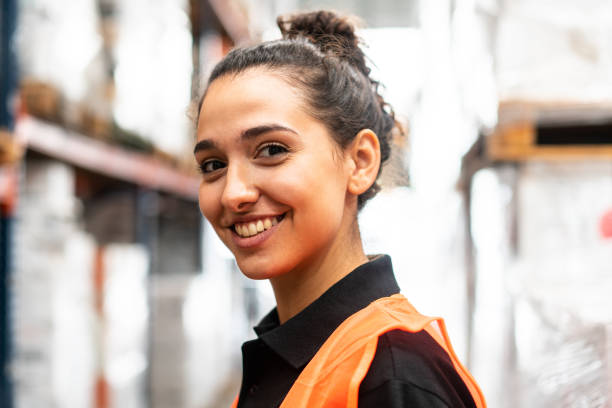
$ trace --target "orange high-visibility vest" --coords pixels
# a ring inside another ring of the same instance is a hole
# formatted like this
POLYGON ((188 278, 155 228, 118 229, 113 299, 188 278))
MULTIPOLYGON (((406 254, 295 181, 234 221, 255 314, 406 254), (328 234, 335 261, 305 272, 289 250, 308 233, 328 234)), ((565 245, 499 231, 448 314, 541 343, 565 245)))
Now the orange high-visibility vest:
MULTIPOLYGON (((475 380, 459 361, 452 347, 442 318, 427 317, 419 314, 403 295, 397 294, 392 296, 379 299, 351 316, 340 325, 325 342, 299 376, 283 401, 281 408, 324 408, 336 407, 357 408, 358 402, 359 386, 367 373, 374 357, 380 335, 393 330, 399 329, 411 332, 427 331, 448 354, 456 370, 464 382, 478 408, 486 408, 484 397, 475 380)), ((238 398, 236 398, 232 407, 237 407, 238 398)))

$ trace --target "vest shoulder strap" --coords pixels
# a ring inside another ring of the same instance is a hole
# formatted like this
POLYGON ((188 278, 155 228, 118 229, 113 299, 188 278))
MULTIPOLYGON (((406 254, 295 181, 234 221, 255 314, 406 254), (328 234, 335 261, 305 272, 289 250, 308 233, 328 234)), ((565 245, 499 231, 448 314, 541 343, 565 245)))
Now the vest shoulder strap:
POLYGON ((357 408, 359 387, 370 366, 375 354, 379 336, 389 331, 399 329, 411 332, 426 330, 448 354, 455 368, 467 386, 478 408, 486 408, 483 395, 476 382, 468 371, 462 366, 452 348, 443 320, 439 318, 424 316, 418 313, 403 295, 399 294, 379 299, 348 318, 329 337, 300 375, 281 404, 281 408, 312 408, 335 407, 357 408))

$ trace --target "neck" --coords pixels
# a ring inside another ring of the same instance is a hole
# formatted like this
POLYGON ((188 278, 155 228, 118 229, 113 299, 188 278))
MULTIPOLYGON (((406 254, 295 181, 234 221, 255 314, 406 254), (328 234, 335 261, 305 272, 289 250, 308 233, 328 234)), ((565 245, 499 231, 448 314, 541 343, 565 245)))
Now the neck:
POLYGON ((358 230, 357 229, 356 238, 348 240, 337 239, 322 256, 312 261, 307 265, 302 266, 280 276, 270 279, 276 299, 279 319, 281 324, 293 317, 314 301, 332 286, 347 275, 358 266, 369 261, 363 250, 358 230))

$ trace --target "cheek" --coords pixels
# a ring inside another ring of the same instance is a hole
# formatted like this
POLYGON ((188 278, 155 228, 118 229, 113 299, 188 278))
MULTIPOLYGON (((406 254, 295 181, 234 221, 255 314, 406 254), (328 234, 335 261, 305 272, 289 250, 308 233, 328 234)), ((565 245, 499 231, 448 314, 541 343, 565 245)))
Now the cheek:
POLYGON ((347 183, 342 170, 331 157, 323 159, 319 157, 306 157, 302 160, 293 163, 282 171, 269 175, 266 182, 269 187, 269 193, 274 200, 287 205, 295 210, 295 216, 304 215, 310 217, 310 222, 316 226, 318 220, 330 222, 332 217, 337 217, 339 212, 344 209, 344 201, 346 194, 347 183))
POLYGON ((202 214, 210 222, 214 225, 214 220, 218 215, 220 211, 220 197, 218 197, 214 188, 210 185, 202 183, 199 189, 198 200, 199 198, 199 207, 202 214))

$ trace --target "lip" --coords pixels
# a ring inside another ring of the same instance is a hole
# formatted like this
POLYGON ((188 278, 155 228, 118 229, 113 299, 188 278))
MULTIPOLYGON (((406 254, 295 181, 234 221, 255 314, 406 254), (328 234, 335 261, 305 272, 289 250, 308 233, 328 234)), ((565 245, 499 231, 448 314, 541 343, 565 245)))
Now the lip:
MULTIPOLYGON (((256 235, 249 237, 242 237, 237 234, 232 228, 230 228, 232 240, 236 246, 243 249, 252 248, 260 245, 267 241, 270 237, 284 221, 285 217, 283 217, 277 224, 266 230, 256 235)), ((236 221, 236 223, 243 222, 248 222, 263 218, 260 216, 258 217, 245 217, 240 219, 236 221)))

